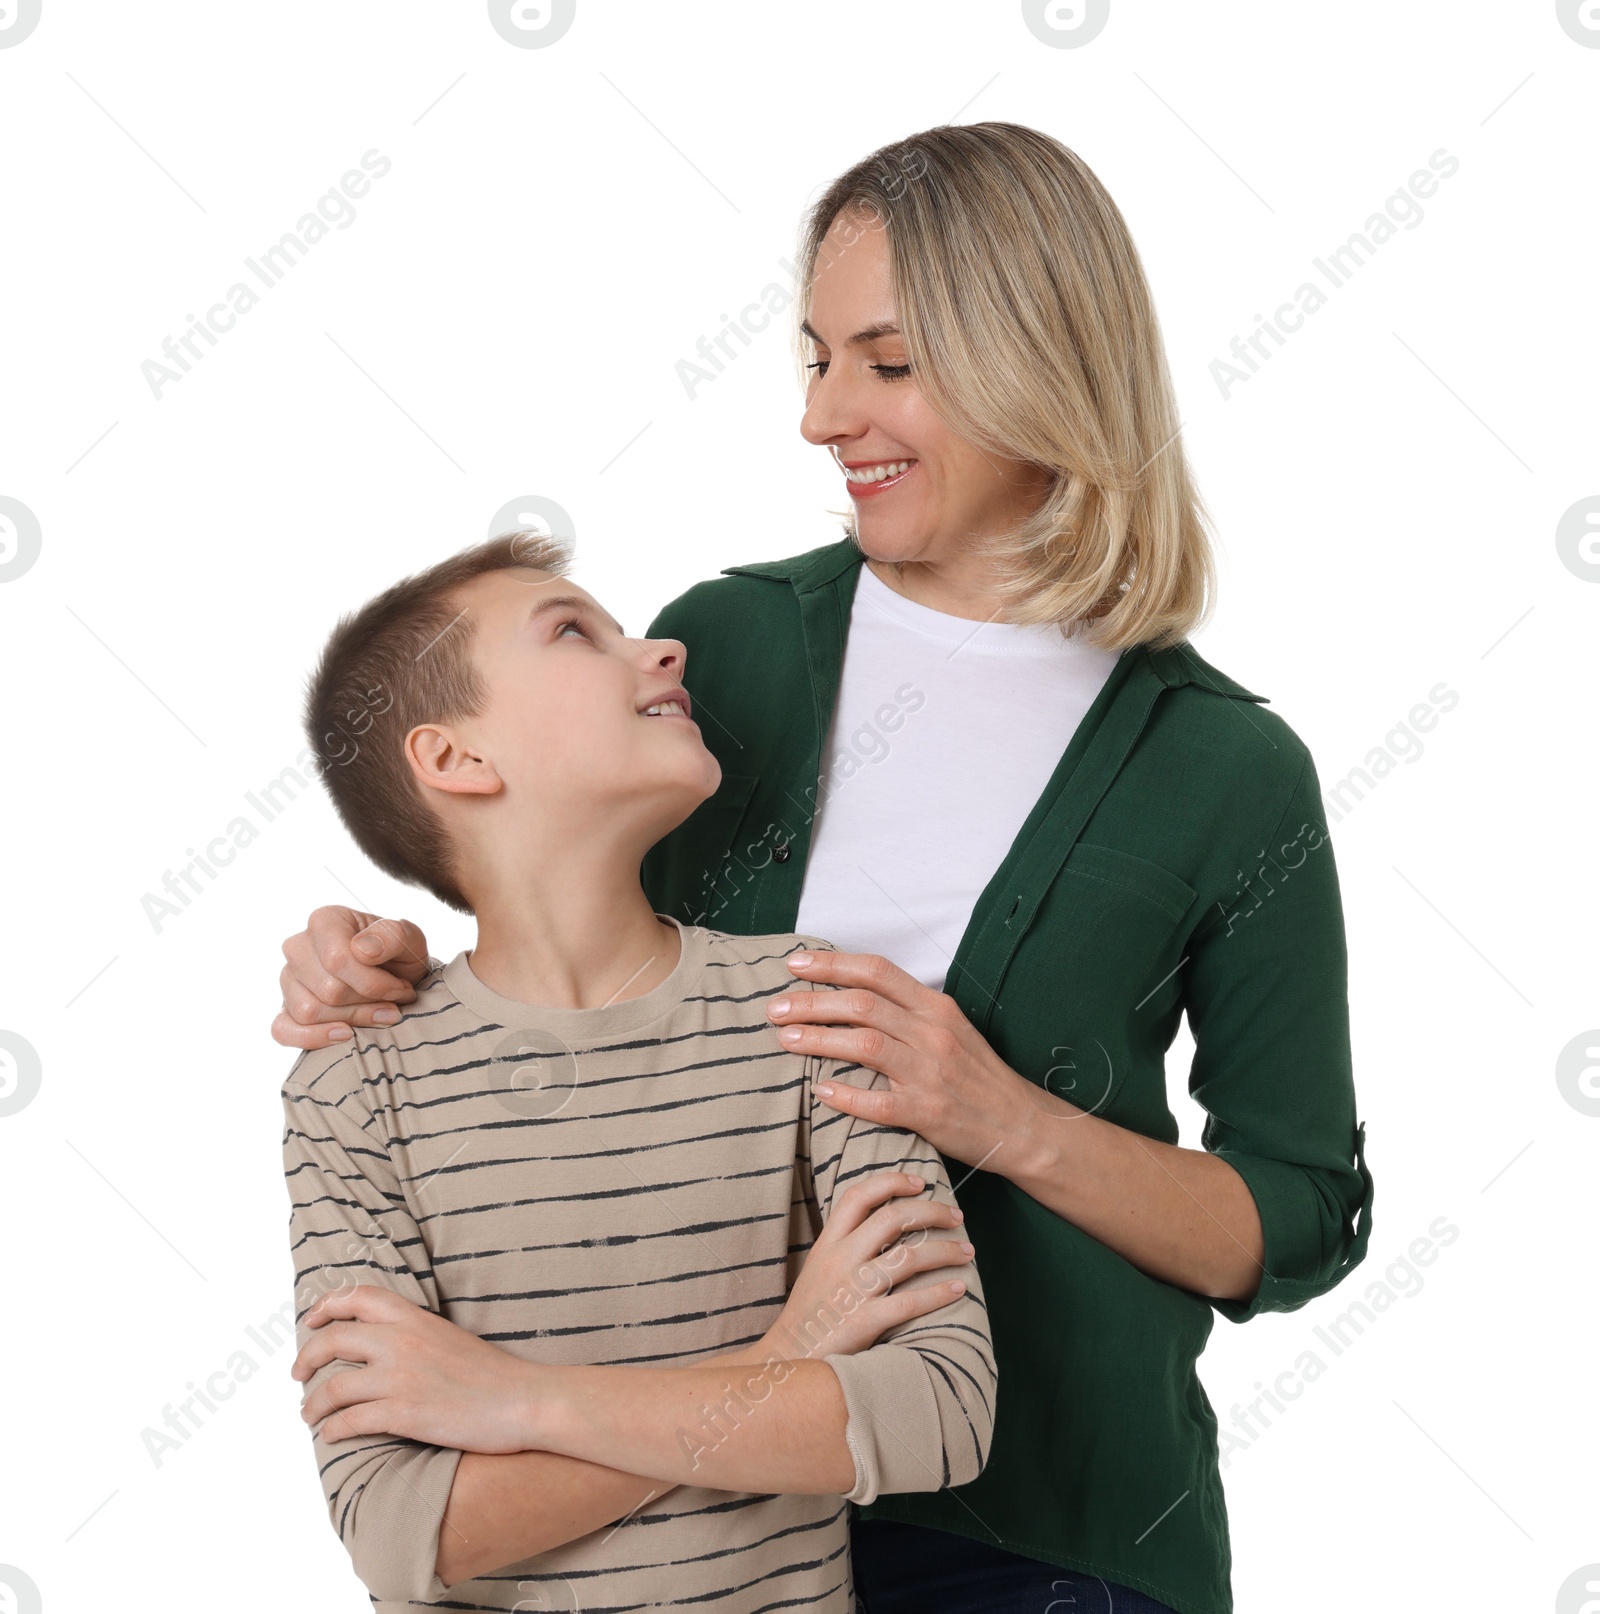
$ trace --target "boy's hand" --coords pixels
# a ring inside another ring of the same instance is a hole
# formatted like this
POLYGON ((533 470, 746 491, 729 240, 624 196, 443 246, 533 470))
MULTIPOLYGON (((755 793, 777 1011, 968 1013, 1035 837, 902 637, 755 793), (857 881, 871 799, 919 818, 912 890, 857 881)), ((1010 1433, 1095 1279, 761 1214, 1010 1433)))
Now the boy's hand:
POLYGON ((330 1442, 361 1435, 388 1434, 442 1447, 491 1454, 528 1450, 524 1436, 537 1368, 387 1289, 363 1285, 328 1293, 312 1307, 305 1320, 316 1331, 297 1355, 291 1375, 303 1383, 333 1360, 363 1364, 331 1374, 305 1398, 301 1417, 313 1426, 326 1418, 321 1434, 330 1442))
POLYGON ((951 1280, 912 1289, 891 1289, 912 1274, 971 1261, 973 1246, 959 1239, 928 1236, 927 1229, 957 1227, 963 1218, 959 1208, 917 1197, 926 1185, 920 1176, 883 1170, 851 1186, 841 1194, 809 1254, 780 1315, 760 1344, 764 1352, 792 1360, 855 1353, 870 1348, 888 1329, 951 1304, 966 1289, 963 1281, 951 1280))
POLYGON ((314 1050, 351 1037, 351 1027, 393 1024, 401 1017, 394 1005, 414 1000, 414 984, 429 972, 427 941, 419 928, 409 921, 384 919, 342 906, 326 906, 313 911, 306 929, 283 943, 286 965, 280 975, 284 1006, 271 1025, 274 1040, 285 1046, 314 1050))

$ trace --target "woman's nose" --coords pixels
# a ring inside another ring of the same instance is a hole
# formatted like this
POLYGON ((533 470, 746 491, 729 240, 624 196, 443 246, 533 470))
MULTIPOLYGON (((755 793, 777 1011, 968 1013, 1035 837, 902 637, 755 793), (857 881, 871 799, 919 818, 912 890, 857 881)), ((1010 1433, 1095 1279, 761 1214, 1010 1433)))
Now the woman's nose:
POLYGON ((866 428, 863 412, 849 390, 844 379, 829 375, 813 383, 800 424, 801 435, 814 446, 826 446, 839 441, 859 437, 866 428))

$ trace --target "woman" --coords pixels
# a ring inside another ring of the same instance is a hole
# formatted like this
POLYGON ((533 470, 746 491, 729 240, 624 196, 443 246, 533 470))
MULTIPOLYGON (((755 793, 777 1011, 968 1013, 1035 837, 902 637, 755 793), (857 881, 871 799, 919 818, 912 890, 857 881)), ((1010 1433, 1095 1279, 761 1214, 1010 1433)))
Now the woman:
MULTIPOLYGON (((1366 1253, 1372 1193, 1350 1078, 1343 923, 1314 767, 1294 732, 1184 642, 1206 607, 1212 572, 1201 507, 1185 467, 1156 319, 1136 252, 1116 206, 1079 158, 1045 135, 1009 124, 938 128, 886 147, 840 178, 812 209, 800 268, 808 392, 802 434, 840 462, 856 509, 846 540, 786 561, 733 567, 669 604, 648 631, 686 644, 688 690, 725 775, 716 795, 647 857, 645 883, 658 910, 727 931, 820 934, 846 950, 797 967, 797 992, 770 1013, 793 1046, 885 1072, 887 1093, 836 1092, 836 1106, 921 1131, 950 1163, 984 1279, 1001 1375, 988 1469, 960 1491, 880 1498, 855 1521, 856 1584, 870 1612, 1061 1607, 1226 1614, 1230 1554, 1214 1417, 1195 1370, 1216 1310, 1232 1321, 1298 1306, 1335 1285, 1366 1253), (1197 1044, 1189 1089, 1209 1114, 1201 1151, 1176 1146, 1162 1059, 1185 1012, 1197 1044), (813 1011, 807 981, 847 987, 813 1011)), ((415 926, 324 908, 286 948, 280 1042, 307 1047, 394 1016, 427 957, 415 926)))

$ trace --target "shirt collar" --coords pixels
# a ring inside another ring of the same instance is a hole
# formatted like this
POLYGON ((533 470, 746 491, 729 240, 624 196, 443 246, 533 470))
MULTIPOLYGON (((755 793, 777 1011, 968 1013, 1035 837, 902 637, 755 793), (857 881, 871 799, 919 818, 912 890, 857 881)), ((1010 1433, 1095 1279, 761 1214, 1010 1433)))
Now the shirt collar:
MULTIPOLYGON (((829 585, 865 559, 862 552, 853 541, 846 539, 796 555, 772 561, 731 566, 723 569, 723 575, 748 575, 790 582, 798 594, 806 594, 829 585)), ((1159 678, 1168 688, 1191 684, 1226 697, 1264 704, 1269 698, 1250 691, 1205 661, 1186 640, 1168 648, 1136 647, 1136 653, 1144 655, 1159 678)))

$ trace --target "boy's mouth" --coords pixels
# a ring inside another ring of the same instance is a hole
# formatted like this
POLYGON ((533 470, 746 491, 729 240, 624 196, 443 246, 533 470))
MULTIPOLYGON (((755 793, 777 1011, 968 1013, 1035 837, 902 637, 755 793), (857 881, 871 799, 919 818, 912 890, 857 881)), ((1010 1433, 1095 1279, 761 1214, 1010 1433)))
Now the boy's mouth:
POLYGON ((643 716, 675 718, 692 720, 690 716, 691 703, 686 691, 679 687, 660 699, 641 709, 639 715, 643 716))

